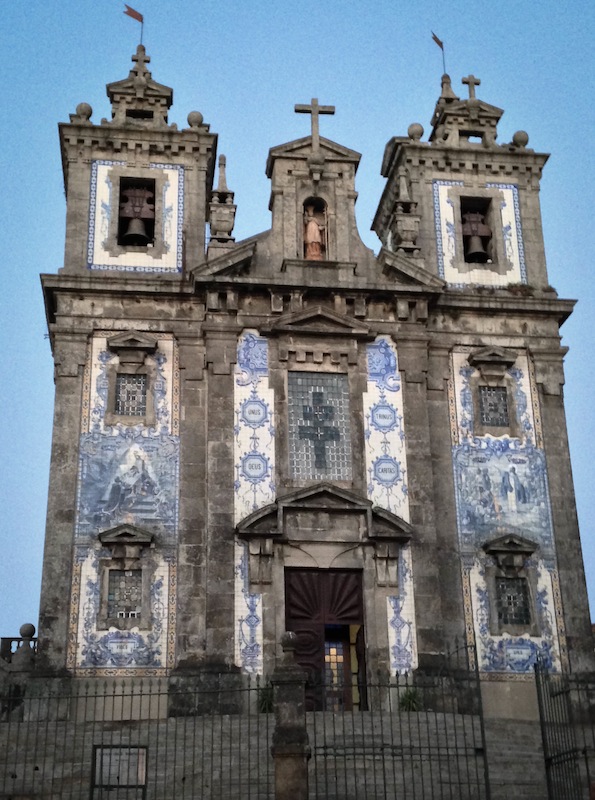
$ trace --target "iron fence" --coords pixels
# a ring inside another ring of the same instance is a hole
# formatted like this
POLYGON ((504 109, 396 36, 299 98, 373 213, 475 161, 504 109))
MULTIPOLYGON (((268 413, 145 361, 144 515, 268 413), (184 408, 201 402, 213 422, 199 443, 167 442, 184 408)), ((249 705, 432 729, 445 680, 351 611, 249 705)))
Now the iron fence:
POLYGON ((203 679, 68 681, 31 680, 24 686, 12 683, 2 695, 0 715, 0 798, 43 798, 47 800, 167 800, 182 798, 273 800, 273 767, 269 744, 272 731, 272 717, 269 711, 270 686, 257 677, 225 675, 203 679))
POLYGON ((356 706, 338 711, 318 711, 308 714, 308 731, 312 755, 309 765, 310 797, 322 800, 376 800, 382 798, 430 798, 440 800, 488 799, 490 795, 488 770, 479 687, 476 675, 464 670, 445 675, 403 675, 389 678, 380 676, 366 687, 366 710, 359 710, 356 706))
MULTIPOLYGON (((194 798, 205 800, 272 800, 275 796, 274 765, 270 750, 274 726, 274 694, 270 683, 255 676, 225 674, 165 678, 161 680, 117 679, 15 679, 0 692, 0 799, 5 800, 164 800, 194 798)), ((356 682, 350 687, 322 686, 323 709, 305 714, 311 754, 308 767, 310 799, 363 800, 432 798, 437 800, 490 799, 479 685, 476 673, 453 669, 446 674, 387 677, 379 675, 365 687, 356 682), (357 701, 337 707, 336 696, 349 697, 350 692, 357 701)))
POLYGON ((595 796, 595 674, 550 674, 539 661, 535 667, 549 800, 593 800, 595 796))

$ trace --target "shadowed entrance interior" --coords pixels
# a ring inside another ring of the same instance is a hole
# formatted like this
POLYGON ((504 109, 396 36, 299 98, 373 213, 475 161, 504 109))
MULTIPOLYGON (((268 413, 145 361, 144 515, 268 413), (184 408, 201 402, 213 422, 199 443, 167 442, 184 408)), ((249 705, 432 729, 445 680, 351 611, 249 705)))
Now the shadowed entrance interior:
POLYGON ((308 672, 309 678, 306 702, 308 710, 365 708, 365 654, 361 571, 349 570, 286 569, 285 574, 286 628, 297 633, 296 661, 308 672))

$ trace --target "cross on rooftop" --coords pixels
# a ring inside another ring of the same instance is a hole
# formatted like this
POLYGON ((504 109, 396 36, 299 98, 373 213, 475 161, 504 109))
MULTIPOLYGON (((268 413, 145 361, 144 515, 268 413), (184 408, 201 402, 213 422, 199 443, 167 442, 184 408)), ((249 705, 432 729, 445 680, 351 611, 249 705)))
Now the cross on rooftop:
POLYGON ((145 49, 143 45, 139 45, 137 48, 136 54, 132 56, 132 61, 137 64, 136 70, 140 73, 147 71, 146 65, 150 62, 151 58, 146 53, 145 49))
POLYGON ((317 98, 312 98, 311 105, 300 104, 296 104, 294 108, 296 113, 307 113, 311 114, 311 131, 313 152, 318 152, 320 144, 319 131, 319 114, 334 115, 335 111, 335 106, 329 106, 319 105, 317 98))
POLYGON ((469 99, 475 99, 476 95, 475 94, 475 87, 480 85, 481 81, 472 74, 467 77, 462 79, 462 84, 468 85, 469 91, 469 99))

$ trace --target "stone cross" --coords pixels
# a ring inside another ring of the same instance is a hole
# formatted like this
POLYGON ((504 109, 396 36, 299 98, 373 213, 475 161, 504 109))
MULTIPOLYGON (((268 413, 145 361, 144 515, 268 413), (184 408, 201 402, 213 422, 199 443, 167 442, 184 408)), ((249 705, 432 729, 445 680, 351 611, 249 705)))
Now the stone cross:
POLYGON ((314 152, 318 152, 320 147, 319 128, 319 114, 335 115, 335 106, 320 106, 317 98, 312 98, 311 105, 299 104, 295 105, 294 109, 296 113, 311 113, 311 125, 312 147, 314 152))
POLYGON ((462 79, 462 84, 468 85, 469 91, 469 99, 475 99, 476 95, 475 94, 475 87, 480 85, 481 81, 472 74, 467 77, 462 79))
POLYGON ((139 45, 137 48, 136 54, 132 56, 132 61, 136 63, 136 70, 140 73, 146 72, 147 70, 146 64, 150 63, 150 56, 146 55, 145 49, 143 45, 139 45))
POLYGON ((335 411, 333 405, 324 405, 324 393, 320 391, 312 391, 312 406, 303 406, 303 419, 314 424, 298 426, 299 439, 309 439, 314 444, 315 465, 316 469, 326 469, 326 442, 340 440, 340 431, 335 427, 328 424, 333 418, 335 411))

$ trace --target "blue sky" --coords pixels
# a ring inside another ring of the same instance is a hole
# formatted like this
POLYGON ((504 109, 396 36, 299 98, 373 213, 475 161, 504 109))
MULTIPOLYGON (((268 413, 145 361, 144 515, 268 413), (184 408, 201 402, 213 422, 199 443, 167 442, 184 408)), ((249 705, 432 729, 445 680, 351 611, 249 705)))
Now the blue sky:
MULTIPOLYGON (((198 109, 219 137, 219 153, 226 153, 228 182, 238 205, 236 239, 269 228, 269 184, 264 172, 269 147, 309 134, 309 117, 293 113, 294 103, 309 103, 312 97, 336 106, 336 115, 321 118, 321 134, 364 154, 357 178, 357 219, 363 240, 377 251, 379 242, 369 229, 384 184, 379 170, 385 144, 392 135, 404 135, 410 122, 421 122, 429 134, 429 122, 440 89, 441 51, 431 39, 432 29, 446 44, 446 65, 456 92, 467 96, 460 77, 473 73, 481 78, 478 97, 506 110, 499 128, 499 142, 509 141, 517 129, 527 130, 534 150, 553 153, 543 175, 541 198, 550 281, 562 297, 580 299, 574 314, 561 331, 567 347, 565 394, 575 482, 593 619, 595 615, 595 492, 592 488, 590 443, 594 439, 593 410, 595 391, 593 308, 595 304, 593 269, 593 49, 595 9, 590 0, 494 3, 428 0, 410 4, 373 0, 365 4, 334 0, 314 4, 227 0, 218 6, 186 0, 131 2, 145 16, 144 38, 154 79, 175 88, 171 120, 185 127, 188 112, 198 109)), ((124 15, 121 0, 64 0, 54 4, 32 0, 3 5, 0 35, 4 85, 0 116, 2 180, 0 195, 2 231, 0 338, 4 378, 0 386, 1 450, 4 466, 0 490, 0 635, 16 635, 22 622, 37 620, 53 406, 52 364, 38 274, 56 272, 62 264, 65 208, 57 128, 82 100, 92 105, 94 122, 110 115, 104 84, 126 77, 139 36, 140 24, 124 15)))

